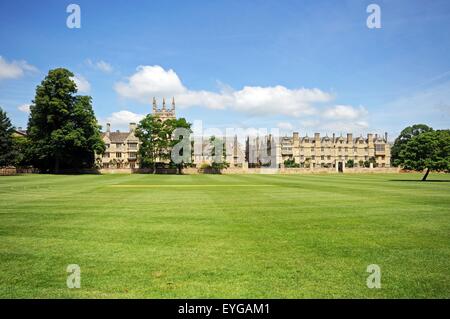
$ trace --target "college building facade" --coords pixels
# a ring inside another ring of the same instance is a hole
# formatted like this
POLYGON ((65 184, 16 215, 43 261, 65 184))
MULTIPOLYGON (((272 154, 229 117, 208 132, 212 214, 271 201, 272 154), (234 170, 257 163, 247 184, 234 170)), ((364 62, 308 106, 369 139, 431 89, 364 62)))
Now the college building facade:
MULTIPOLYGON (((389 168, 391 159, 390 145, 387 139, 387 132, 383 135, 373 134, 355 137, 350 132, 345 136, 328 135, 321 137, 319 133, 315 133, 314 137, 302 136, 295 131, 292 136, 279 137, 267 136, 247 137, 245 146, 239 143, 236 136, 223 138, 226 150, 225 161, 229 163, 231 167, 247 167, 270 166, 274 168, 284 168, 288 162, 288 167, 309 168, 333 168, 341 172, 347 167, 372 167, 389 168)), ((139 169, 138 153, 140 142, 135 135, 136 123, 130 123, 128 132, 111 131, 111 125, 108 123, 102 137, 107 149, 103 155, 97 155, 97 165, 104 169, 139 169)), ((192 163, 199 166, 205 163, 210 164, 214 160, 210 153, 212 146, 208 138, 203 137, 201 143, 201 151, 196 150, 192 156, 192 163)), ((176 100, 172 99, 170 108, 166 107, 165 98, 162 102, 162 108, 157 108, 157 101, 153 97, 152 114, 159 117, 162 121, 176 118, 175 105, 176 100)))

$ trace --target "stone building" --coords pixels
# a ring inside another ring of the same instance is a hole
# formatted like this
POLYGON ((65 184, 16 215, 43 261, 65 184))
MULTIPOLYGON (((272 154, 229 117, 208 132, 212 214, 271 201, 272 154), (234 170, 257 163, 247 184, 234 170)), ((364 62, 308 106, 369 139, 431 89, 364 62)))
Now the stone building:
POLYGON ((355 167, 361 167, 369 165, 371 167, 390 167, 390 145, 387 140, 387 133, 383 136, 376 134, 367 134, 367 137, 360 136, 355 138, 350 132, 346 137, 341 136, 337 137, 334 133, 331 137, 321 137, 319 133, 315 133, 313 137, 300 137, 298 132, 294 132, 291 137, 280 137, 276 152, 277 162, 282 165, 287 160, 292 160, 300 167, 316 168, 321 167, 335 168, 342 171, 351 159, 355 167))
MULTIPOLYGON (((218 139, 222 141, 225 149, 225 156, 222 157, 222 160, 225 160, 232 167, 242 167, 245 163, 245 154, 242 146, 239 142, 237 136, 232 137, 221 137, 218 139)), ((210 141, 210 137, 203 137, 200 139, 194 139, 194 150, 193 155, 192 162, 198 167, 203 164, 212 164, 214 160, 213 156, 211 155, 214 147, 210 141)))
MULTIPOLYGON (((114 132, 111 131, 111 123, 106 123, 106 132, 102 132, 102 138, 106 146, 106 150, 103 156, 97 154, 97 163, 100 168, 114 168, 119 169, 123 168, 130 169, 135 169, 139 168, 139 164, 137 154, 139 149, 140 141, 135 135, 136 123, 130 123, 128 132, 121 132, 118 130, 114 132)), ((152 114, 159 117, 163 121, 176 118, 175 109, 175 101, 172 97, 171 109, 167 109, 165 99, 163 99, 162 108, 159 109, 155 98, 153 98, 152 109, 152 114)))
POLYGON ((136 123, 130 123, 128 132, 121 132, 119 131, 111 132, 111 126, 108 122, 106 126, 107 127, 106 132, 102 132, 102 138, 106 146, 106 150, 103 156, 97 154, 97 162, 101 168, 125 168, 134 169, 139 167, 137 159, 137 154, 139 146, 139 139, 134 134, 136 127, 136 123))
POLYGON ((176 99, 172 98, 171 108, 169 109, 166 108, 166 103, 165 98, 163 98, 162 103, 162 108, 160 109, 157 108, 157 103, 155 98, 153 98, 152 109, 152 113, 154 116, 158 116, 162 121, 164 121, 168 119, 174 119, 176 118, 175 109, 175 100, 176 99))

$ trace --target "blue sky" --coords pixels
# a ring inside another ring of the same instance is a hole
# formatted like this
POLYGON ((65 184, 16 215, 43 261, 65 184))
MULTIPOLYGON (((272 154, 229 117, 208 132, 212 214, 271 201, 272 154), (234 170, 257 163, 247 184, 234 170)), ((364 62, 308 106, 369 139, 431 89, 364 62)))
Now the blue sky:
POLYGON ((136 120, 151 111, 151 97, 175 97, 178 106, 177 113, 191 121, 202 120, 204 127, 280 128, 283 134, 294 130, 303 135, 318 132, 324 134, 352 132, 358 134, 389 132, 392 139, 405 126, 415 123, 425 123, 437 128, 448 128, 450 113, 450 2, 446 0, 420 1, 335 0, 323 1, 104 1, 97 0, 83 1, 16 1, 0 1, 0 106, 7 111, 16 126, 26 126, 27 118, 26 106, 32 102, 35 88, 51 68, 68 67, 81 82, 81 94, 92 95, 94 109, 100 123, 112 122, 113 129, 125 129, 129 121, 136 120), (366 27, 367 5, 377 3, 381 9, 381 29, 370 29, 366 27), (68 29, 66 8, 71 2, 81 6, 81 29, 68 29))

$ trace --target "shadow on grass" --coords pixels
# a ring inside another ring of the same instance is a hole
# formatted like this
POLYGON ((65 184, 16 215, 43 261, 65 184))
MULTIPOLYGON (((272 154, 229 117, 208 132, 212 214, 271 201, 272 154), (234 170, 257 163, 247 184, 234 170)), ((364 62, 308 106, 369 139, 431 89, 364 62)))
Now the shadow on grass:
POLYGON ((388 181, 405 182, 417 182, 426 183, 435 182, 450 183, 450 180, 431 180, 421 181, 420 179, 416 180, 412 180, 398 179, 393 179, 388 181))

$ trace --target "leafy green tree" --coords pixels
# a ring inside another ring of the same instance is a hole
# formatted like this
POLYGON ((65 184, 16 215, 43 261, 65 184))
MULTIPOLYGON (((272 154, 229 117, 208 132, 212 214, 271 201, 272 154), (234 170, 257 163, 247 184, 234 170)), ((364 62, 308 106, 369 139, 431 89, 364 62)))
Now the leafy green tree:
MULTIPOLYGON (((140 140, 142 144, 140 146, 138 154, 141 167, 152 167, 154 171, 158 162, 170 161, 171 151, 172 147, 177 144, 180 140, 176 138, 172 139, 172 134, 176 128, 185 128, 190 130, 191 126, 184 118, 176 119, 168 119, 164 121, 157 116, 149 114, 141 120, 136 129, 135 134, 140 140)), ((177 166, 179 166, 180 172, 183 165, 183 162, 177 166)))
POLYGON ((425 132, 433 131, 432 128, 424 124, 414 124, 416 125, 409 126, 402 130, 400 134, 396 139, 391 149, 391 154, 392 164, 395 166, 399 166, 401 162, 400 157, 400 153, 406 145, 413 137, 425 132))
POLYGON ((425 182, 431 170, 449 172, 450 170, 450 130, 438 130, 436 131, 432 131, 424 132, 411 138, 402 149, 399 155, 399 163, 403 168, 418 171, 426 170, 426 172, 422 179, 425 182))
POLYGON ((166 138, 163 125, 163 121, 157 117, 149 114, 141 120, 138 125, 135 131, 135 136, 138 137, 141 143, 138 153, 140 167, 145 168, 151 167, 156 168, 156 163, 158 158, 161 154, 164 145, 163 142, 166 138))
POLYGON ((13 137, 13 147, 16 153, 16 155, 14 161, 14 166, 18 167, 31 166, 31 162, 30 160, 31 156, 30 152, 31 146, 29 139, 25 136, 18 135, 13 137))
POLYGON ((74 74, 63 68, 58 68, 50 71, 41 84, 37 86, 35 98, 32 106, 28 126, 28 136, 31 143, 31 150, 33 165, 44 171, 58 172, 60 168, 90 168, 94 166, 95 160, 95 153, 102 154, 105 150, 105 146, 101 138, 100 129, 94 114, 91 96, 76 96, 77 88, 75 83, 72 79, 74 74))
POLYGON ((211 165, 212 168, 215 169, 220 170, 228 168, 230 165, 226 160, 226 146, 225 142, 221 139, 215 136, 211 136, 209 141, 211 146, 212 146, 211 152, 211 156, 213 159, 211 165), (220 147, 218 151, 218 145, 221 145, 222 150, 221 154, 217 154, 217 152, 220 151, 220 147))
MULTIPOLYGON (((173 136, 173 132, 178 128, 186 129, 189 133, 189 136, 184 137, 190 140, 190 135, 192 132, 191 128, 192 124, 188 122, 187 122, 185 118, 180 118, 178 119, 167 119, 165 122, 165 126, 166 124, 169 128, 170 134, 169 143, 170 147, 170 151, 172 150, 174 146, 181 142, 180 136, 174 138, 173 136)), ((190 165, 190 160, 189 163, 183 162, 178 164, 174 164, 177 168, 178 169, 178 173, 181 174, 184 167, 190 165)), ((182 153, 183 152, 185 151, 190 153, 189 159, 193 158, 192 157, 192 148, 191 151, 182 149, 182 153)), ((191 141, 188 141, 189 145, 191 145, 191 141)), ((182 155, 184 154, 179 154, 182 155)))
POLYGON ((14 150, 13 135, 14 129, 6 113, 0 107, 0 167, 5 166, 13 165, 15 158, 17 154, 15 148, 14 150))

